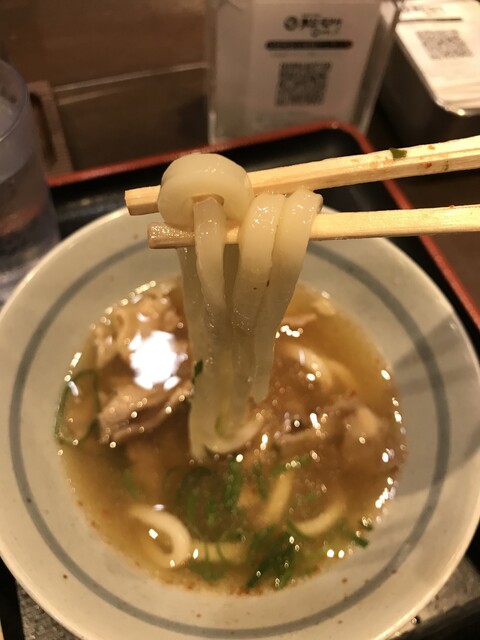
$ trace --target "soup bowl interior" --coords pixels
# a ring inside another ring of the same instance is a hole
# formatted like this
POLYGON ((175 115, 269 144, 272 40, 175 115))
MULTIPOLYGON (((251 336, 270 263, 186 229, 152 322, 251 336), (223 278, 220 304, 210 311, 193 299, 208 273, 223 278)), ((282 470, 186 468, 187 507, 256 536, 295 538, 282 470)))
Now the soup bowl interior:
POLYGON ((480 387, 477 359, 459 322, 443 295, 410 260, 385 240, 329 242, 310 246, 300 280, 319 290, 328 290, 336 302, 363 326, 390 363, 396 377, 410 452, 401 475, 398 494, 372 536, 369 548, 357 550, 347 562, 333 563, 330 569, 281 592, 244 596, 220 595, 206 591, 194 592, 163 584, 144 573, 102 541, 77 504, 61 462, 61 449, 52 434, 62 381, 72 354, 80 348, 89 326, 110 304, 145 282, 162 279, 179 272, 174 251, 149 251, 145 241, 145 219, 130 219, 125 211, 118 211, 84 228, 56 248, 21 285, 0 316, 0 382, 4 399, 0 411, 2 430, 0 436, 1 520, 0 553, 24 588, 55 618, 81 638, 236 637, 312 637, 313 630, 324 638, 380 638, 389 636, 435 594, 458 563, 474 531, 479 515, 478 481, 479 471, 477 397, 480 387))

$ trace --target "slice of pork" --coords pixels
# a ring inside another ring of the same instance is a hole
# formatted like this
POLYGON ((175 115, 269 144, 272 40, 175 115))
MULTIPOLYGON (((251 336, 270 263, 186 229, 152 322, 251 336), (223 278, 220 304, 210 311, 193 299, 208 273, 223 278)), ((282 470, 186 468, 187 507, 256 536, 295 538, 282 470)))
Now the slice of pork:
POLYGON ((118 389, 116 393, 105 406, 98 415, 98 419, 100 430, 100 442, 105 443, 120 443, 130 438, 152 430, 160 426, 164 420, 179 408, 187 399, 191 393, 192 385, 189 380, 182 380, 172 389, 165 389, 164 385, 156 385, 151 389, 146 389, 134 384, 128 384, 118 389))
POLYGON ((101 368, 108 364, 118 354, 128 365, 130 360, 130 344, 135 335, 139 332, 142 338, 156 330, 174 333, 182 320, 168 295, 170 289, 160 288, 159 290, 153 289, 145 292, 137 302, 133 301, 126 305, 118 305, 108 314, 103 317, 93 330, 94 341, 97 352, 97 366, 101 368))

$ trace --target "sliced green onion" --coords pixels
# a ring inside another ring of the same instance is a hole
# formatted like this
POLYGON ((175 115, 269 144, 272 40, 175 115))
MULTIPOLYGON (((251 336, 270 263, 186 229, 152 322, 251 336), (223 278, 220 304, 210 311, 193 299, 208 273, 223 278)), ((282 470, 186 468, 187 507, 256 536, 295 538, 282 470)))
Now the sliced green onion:
POLYGON ((247 581, 245 587, 249 590, 256 586, 260 581, 267 577, 273 577, 275 581, 274 584, 275 588, 280 589, 284 588, 290 581, 293 576, 295 566, 296 556, 295 546, 290 541, 290 532, 282 532, 279 534, 277 533, 272 536, 266 536, 263 540, 267 549, 266 553, 260 560, 256 568, 247 581))
POLYGON ((351 542, 360 547, 365 548, 369 545, 369 540, 357 532, 350 529, 344 522, 341 526, 341 531, 349 538, 351 542))
POLYGON ((235 460, 231 460, 228 464, 227 468, 225 481, 224 500, 225 507, 231 512, 235 511, 240 495, 243 483, 243 472, 240 463, 235 460))
POLYGON ((366 517, 362 517, 361 521, 360 519, 360 524, 364 529, 368 531, 372 531, 374 528, 373 524, 371 519, 366 517))
POLYGON ((221 536, 220 541, 232 542, 241 541, 246 541, 248 534, 247 530, 246 530, 240 526, 234 528, 225 530, 221 536))
POLYGON ((315 500, 318 500, 319 496, 319 494, 317 491, 313 491, 302 495, 297 495, 295 499, 295 506, 297 507, 302 506, 311 502, 315 500))
POLYGON ((202 373, 203 369, 203 360, 195 361, 193 373, 192 382, 195 383, 196 378, 202 373))
MULTIPOLYGON (((205 560, 200 561, 193 559, 189 561, 189 569, 201 577, 207 582, 212 582, 217 581, 225 575, 225 567, 216 563, 210 562, 209 555, 209 546, 206 542, 204 546, 205 550, 205 560)), ((220 558, 222 557, 220 551, 218 550, 220 558)))
POLYGON ((100 409, 97 387, 97 379, 95 370, 83 370, 67 382, 61 397, 54 433, 56 438, 62 443, 76 446, 88 436, 97 423, 96 417, 100 409))
POLYGON ((252 552, 257 552, 262 546, 264 542, 270 539, 273 535, 275 528, 272 524, 257 531, 252 538, 251 547, 252 552))
POLYGON ((389 149, 391 153, 394 160, 403 158, 407 156, 407 150, 392 147, 389 149))
POLYGON ((176 493, 176 503, 182 503, 187 499, 191 490, 195 488, 202 479, 212 475, 212 471, 206 467, 200 466, 195 466, 185 474, 181 481, 176 493))
POLYGON ((353 543, 360 547, 365 548, 369 545, 369 540, 362 536, 357 534, 355 534, 352 538, 353 543))
POLYGON ((199 487, 194 487, 187 497, 186 514, 187 524, 190 532, 196 533, 196 515, 198 498, 200 490, 199 487))
POLYGON ((260 462, 255 462, 253 466, 253 473, 255 480, 258 493, 262 500, 266 500, 268 495, 267 486, 266 480, 263 471, 262 466, 260 462))
POLYGON ((207 561, 201 562, 191 560, 188 565, 190 570, 198 575, 207 582, 215 582, 219 580, 224 577, 225 573, 225 568, 221 565, 217 564, 213 564, 207 561))
POLYGON ((207 513, 207 525, 210 529, 214 527, 217 523, 218 517, 217 511, 218 511, 215 499, 210 496, 207 501, 206 509, 207 513))
POLYGON ((137 486, 131 469, 128 468, 123 471, 123 482, 128 492, 132 498, 136 500, 139 498, 140 494, 139 490, 137 486))

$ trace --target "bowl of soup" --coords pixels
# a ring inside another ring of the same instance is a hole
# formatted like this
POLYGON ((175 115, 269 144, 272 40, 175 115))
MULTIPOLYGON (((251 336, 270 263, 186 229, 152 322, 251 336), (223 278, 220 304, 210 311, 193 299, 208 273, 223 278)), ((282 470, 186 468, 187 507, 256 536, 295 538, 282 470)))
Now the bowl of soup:
MULTIPOLYGON (((476 398, 480 385, 476 356, 460 323, 442 293, 414 263, 387 241, 376 239, 311 243, 292 299, 277 330, 272 371, 266 396, 247 402, 248 423, 258 422, 246 441, 228 451, 210 450, 200 458, 191 456, 189 418, 209 363, 192 352, 176 252, 149 250, 145 240, 145 222, 121 210, 90 224, 63 242, 24 281, 0 316, 1 385, 3 390, 1 446, 0 553, 20 583, 48 613, 81 638, 183 637, 232 638, 388 637, 432 598, 459 562, 478 522, 479 455, 476 398)), ((203 434, 224 433, 222 424, 212 425, 207 402, 203 434)))

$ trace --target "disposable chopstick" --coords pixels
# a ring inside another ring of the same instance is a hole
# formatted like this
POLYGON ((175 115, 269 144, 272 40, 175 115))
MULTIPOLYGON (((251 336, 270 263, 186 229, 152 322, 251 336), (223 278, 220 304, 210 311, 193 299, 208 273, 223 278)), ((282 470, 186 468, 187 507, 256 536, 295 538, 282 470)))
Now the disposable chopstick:
MULTIPOLYGON (((298 188, 303 187, 315 190, 383 180, 479 168, 480 164, 480 135, 446 142, 418 146, 401 149, 394 149, 359 155, 342 157, 252 172, 249 175, 255 193, 268 192, 290 193, 298 188)), ((125 191, 126 205, 131 215, 140 215, 158 212, 157 202, 160 191, 160 185, 125 191)))
MULTIPOLYGON (((325 213, 317 216, 313 224, 309 240, 319 240, 420 235, 432 235, 442 233, 469 232, 480 231, 480 204, 404 210, 393 210, 325 213)), ((178 248, 194 245, 194 233, 190 231, 183 231, 165 224, 149 224, 148 229, 148 240, 150 248, 178 248)), ((239 227, 230 223, 227 228, 226 244, 234 244, 238 242, 239 227)))

